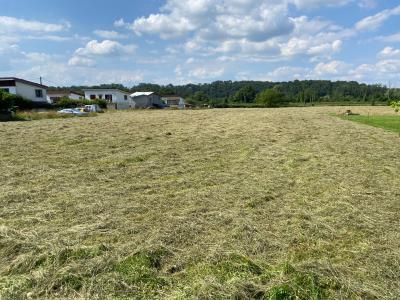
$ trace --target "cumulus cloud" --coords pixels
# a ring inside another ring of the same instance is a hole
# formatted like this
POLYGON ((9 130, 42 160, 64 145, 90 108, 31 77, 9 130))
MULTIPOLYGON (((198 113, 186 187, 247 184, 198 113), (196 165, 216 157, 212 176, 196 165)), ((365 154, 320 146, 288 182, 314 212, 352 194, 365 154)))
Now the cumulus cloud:
POLYGON ((251 0, 191 0, 189 4, 185 1, 175 0, 168 0, 166 5, 162 9, 160 13, 152 14, 147 17, 142 17, 137 19, 131 24, 130 28, 138 35, 147 34, 156 34, 165 39, 184 36, 195 33, 195 34, 208 39, 235 38, 246 38, 250 40, 259 40, 266 39, 273 36, 283 35, 291 32, 293 25, 287 14, 287 5, 274 0, 255 1, 251 0))
POLYGON ((365 18, 356 23, 356 26, 355 26, 357 30, 375 30, 382 26, 383 23, 389 19, 394 16, 400 15, 400 6, 391 9, 387 9, 380 12, 376 14, 365 18))
POLYGON ((400 33, 397 33, 395 34, 383 36, 379 36, 375 38, 377 41, 381 41, 389 43, 395 43, 400 42, 400 33))
POLYGON ((28 32, 41 32, 48 33, 57 32, 69 29, 71 27, 70 23, 66 22, 61 24, 45 23, 37 21, 33 21, 6 16, 0 16, 0 31, 15 32, 21 31, 28 32))
POLYGON ((323 5, 326 6, 342 6, 347 4, 351 2, 353 0, 294 0, 288 1, 294 4, 294 5, 300 9, 309 9, 318 7, 323 5))
POLYGON ((87 67, 93 66, 95 65, 95 61, 92 59, 78 56, 74 56, 68 61, 68 65, 70 66, 87 67))
POLYGON ((92 66, 96 63, 95 59, 101 57, 107 57, 112 58, 129 56, 135 53, 137 46, 135 45, 124 45, 116 41, 109 40, 105 40, 101 42, 93 40, 88 42, 85 46, 76 50, 72 58, 68 62, 68 66, 92 66))
POLYGON ((113 30, 95 30, 93 33, 98 36, 105 39, 126 39, 127 37, 127 35, 125 35, 113 30))
POLYGON ((134 45, 123 45, 118 42, 110 40, 105 40, 101 42, 95 40, 91 40, 93 41, 88 42, 85 47, 77 49, 75 52, 76 55, 83 56, 116 56, 129 54, 133 54, 138 46, 134 45))
POLYGON ((335 60, 328 62, 324 63, 322 62, 316 65, 314 69, 314 73, 318 76, 333 75, 339 75, 344 73, 344 71, 348 70, 349 66, 350 65, 342 61, 335 60))
POLYGON ((392 47, 385 47, 378 55, 379 58, 399 58, 400 60, 400 49, 396 49, 392 47))

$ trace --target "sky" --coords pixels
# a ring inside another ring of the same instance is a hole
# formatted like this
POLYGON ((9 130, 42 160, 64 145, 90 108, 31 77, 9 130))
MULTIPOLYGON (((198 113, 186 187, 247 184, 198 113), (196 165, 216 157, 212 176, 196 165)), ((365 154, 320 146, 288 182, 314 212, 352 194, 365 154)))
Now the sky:
POLYGON ((286 81, 300 79, 352 80, 400 87, 400 0, 182 0, 78 0, 0 0, 0 76, 14 76, 37 82, 41 76, 44 84, 53 86, 90 85, 105 83, 120 83, 130 87, 142 82, 165 84, 205 83, 220 80, 243 80, 286 81))

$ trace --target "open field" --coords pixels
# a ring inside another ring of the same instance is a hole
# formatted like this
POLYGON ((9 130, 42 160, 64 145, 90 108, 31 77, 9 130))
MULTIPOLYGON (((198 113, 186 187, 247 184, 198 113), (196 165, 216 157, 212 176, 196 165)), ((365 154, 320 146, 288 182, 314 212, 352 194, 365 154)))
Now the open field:
MULTIPOLYGON (((400 298, 400 136, 396 133, 331 116, 347 108, 315 108, 205 110, 193 111, 139 111, 106 113, 93 118, 76 118, 0 123, 0 299, 6 299, 248 299, 396 299, 400 298)), ((354 112, 363 114, 394 115, 389 107, 351 107, 354 112)))
POLYGON ((349 115, 351 116, 343 116, 343 119, 345 119, 377 127, 386 129, 395 132, 400 133, 400 116, 398 115, 394 116, 390 115, 382 116, 381 115, 377 116, 353 115, 349 115))

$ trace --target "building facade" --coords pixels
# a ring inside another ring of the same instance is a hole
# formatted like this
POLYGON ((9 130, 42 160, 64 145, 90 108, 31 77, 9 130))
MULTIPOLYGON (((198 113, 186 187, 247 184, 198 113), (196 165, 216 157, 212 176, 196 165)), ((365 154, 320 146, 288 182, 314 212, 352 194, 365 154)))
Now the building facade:
POLYGON ((134 104, 134 108, 163 108, 167 105, 161 100, 161 97, 153 92, 136 92, 130 95, 134 104))
POLYGON ((85 99, 90 100, 95 100, 97 99, 106 100, 109 108, 122 109, 127 109, 134 108, 134 104, 129 94, 129 93, 120 90, 114 89, 84 89, 85 99))
POLYGON ((24 98, 34 102, 47 102, 47 86, 33 82, 18 78, 12 77, 4 77, 0 79, 0 89, 6 92, 17 95, 21 96, 24 98))
POLYGON ((48 91, 47 94, 47 100, 49 103, 53 103, 55 104, 59 101, 64 98, 66 98, 74 100, 80 100, 84 99, 84 95, 76 92, 70 91, 48 91))
POLYGON ((186 104, 185 101, 185 99, 179 96, 164 96, 161 98, 168 107, 170 107, 184 109, 186 104))

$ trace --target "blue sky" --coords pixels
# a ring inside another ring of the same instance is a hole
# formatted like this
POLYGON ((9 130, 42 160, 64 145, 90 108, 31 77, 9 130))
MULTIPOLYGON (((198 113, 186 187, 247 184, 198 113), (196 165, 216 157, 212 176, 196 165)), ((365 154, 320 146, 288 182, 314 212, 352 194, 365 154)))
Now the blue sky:
POLYGON ((87 85, 103 83, 121 83, 129 87, 142 82, 165 84, 203 83, 218 80, 260 80, 283 81, 298 79, 354 80, 362 82, 400 86, 400 1, 354 0, 151 0, 144 1, 126 0, 98 0, 94 1, 60 0, 0 0, 0 76, 16 76, 35 81, 42 75, 45 85, 87 85))

